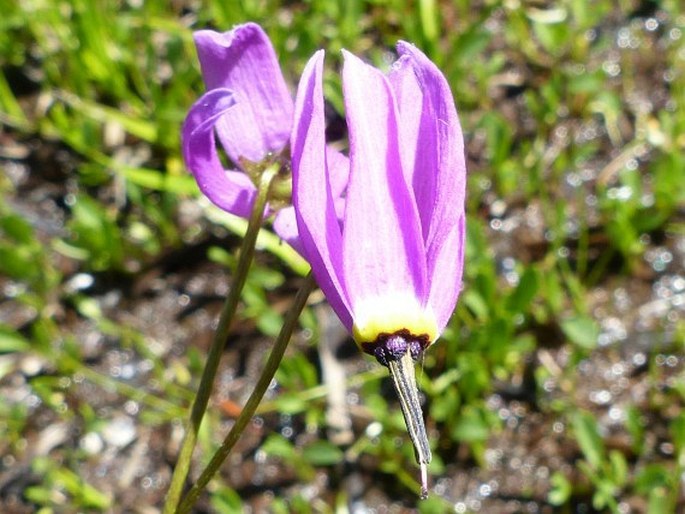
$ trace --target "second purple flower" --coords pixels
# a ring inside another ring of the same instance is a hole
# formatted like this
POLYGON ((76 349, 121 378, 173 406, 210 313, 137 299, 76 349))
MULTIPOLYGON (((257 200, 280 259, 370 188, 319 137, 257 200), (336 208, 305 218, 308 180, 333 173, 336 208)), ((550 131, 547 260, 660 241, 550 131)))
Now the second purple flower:
POLYGON ((249 217, 257 190, 249 174, 251 168, 268 159, 275 159, 287 146, 293 121, 293 100, 280 69, 275 52, 266 34, 256 23, 246 23, 225 33, 203 30, 193 33, 207 91, 191 108, 184 123, 182 135, 182 150, 187 167, 192 171, 202 192, 220 208, 241 217, 249 217), (215 143, 215 133, 236 170, 225 170, 217 154, 215 143))

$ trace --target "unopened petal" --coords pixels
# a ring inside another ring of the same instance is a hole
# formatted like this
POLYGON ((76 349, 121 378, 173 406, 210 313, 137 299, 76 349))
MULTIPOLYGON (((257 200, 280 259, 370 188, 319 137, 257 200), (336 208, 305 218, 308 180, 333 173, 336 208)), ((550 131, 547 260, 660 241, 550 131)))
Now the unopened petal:
POLYGON ((393 81, 405 91, 399 93, 402 125, 413 125, 418 130, 405 130, 403 143, 415 149, 412 184, 421 218, 423 235, 426 247, 428 280, 430 285, 429 302, 439 321, 440 332, 444 328, 454 308, 461 285, 463 264, 464 226, 464 211, 466 176, 463 135, 451 91, 445 78, 435 65, 421 52, 411 44, 401 42, 397 45, 400 56, 395 72, 403 79, 393 81), (415 91, 420 91, 420 97, 415 95, 415 91))
POLYGON ((300 242, 296 218, 295 211, 293 206, 288 206, 279 210, 274 219, 273 224, 273 228, 275 232, 281 239, 289 244, 301 255, 304 255, 304 250, 300 242))
POLYGON ((256 188, 244 173, 225 170, 217 154, 214 132, 216 121, 236 106, 231 90, 223 89, 214 89, 203 96, 192 106, 187 116, 182 129, 182 152, 187 167, 194 175, 201 191, 215 204, 222 209, 238 216, 249 217, 256 192, 256 188))
POLYGON ((347 188, 349 179, 349 171, 350 167, 349 158, 329 146, 326 154, 328 170, 328 174, 331 186, 331 191, 335 205, 335 210, 338 220, 342 222, 344 215, 347 188))
POLYGON ((279 66, 276 54, 266 34, 257 24, 247 23, 225 33, 204 30, 195 32, 194 36, 204 80, 208 90, 216 88, 228 88, 233 91, 237 105, 216 124, 219 137, 230 159, 238 166, 242 158, 255 163, 263 160, 269 152, 280 152, 287 143, 292 128, 293 101, 279 66))
POLYGON ((319 285, 336 313, 348 330, 352 330, 352 320, 344 286, 342 259, 342 235, 335 209, 326 156, 325 125, 322 79, 324 51, 318 51, 310 60, 304 70, 298 89, 295 108, 295 125, 291 140, 293 179, 293 202, 296 212, 299 235, 302 247, 319 285))
POLYGON ((419 218, 412 192, 403 173, 399 147, 397 111, 390 84, 381 72, 344 51, 343 85, 350 143, 350 178, 347 191, 344 224, 344 259, 346 288, 354 311, 368 298, 377 298, 395 294, 413 296, 420 306, 425 304, 426 280, 425 254, 419 218))
MULTIPOLYGON (((349 171, 349 159, 339 151, 327 145, 326 151, 326 155, 328 170, 328 176, 331 186, 331 190, 336 216, 340 223, 344 215, 345 199, 345 193, 347 186, 349 171)), ((304 250, 300 241, 298 231, 295 211, 293 206, 289 206, 281 209, 277 212, 273 222, 273 229, 279 237, 288 243, 299 253, 304 256, 304 250)))

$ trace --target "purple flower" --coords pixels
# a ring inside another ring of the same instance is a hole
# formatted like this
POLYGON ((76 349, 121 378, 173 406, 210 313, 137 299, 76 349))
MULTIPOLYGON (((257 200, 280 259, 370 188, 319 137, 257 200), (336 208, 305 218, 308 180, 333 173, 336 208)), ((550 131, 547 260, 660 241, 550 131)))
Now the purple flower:
POLYGON ((399 58, 387 76, 344 51, 343 89, 350 143, 349 176, 343 219, 336 214, 334 187, 338 180, 325 152, 325 125, 322 87, 323 51, 317 52, 308 63, 298 89, 292 138, 293 200, 302 247, 324 294, 359 346, 390 368, 422 472, 422 484, 426 488, 426 468, 430 454, 414 379, 413 361, 442 333, 454 309, 461 286, 464 250, 465 220, 464 207, 466 174, 462 133, 450 89, 443 75, 423 53, 409 43, 398 43, 399 58))
POLYGON ((251 176, 263 169, 265 162, 278 162, 283 158, 287 163, 287 147, 293 123, 293 100, 280 69, 275 52, 266 34, 256 23, 245 23, 225 33, 203 30, 193 33, 207 91, 190 109, 182 130, 182 151, 187 166, 194 175, 201 190, 212 202, 222 209, 241 217, 249 217, 256 194, 256 187, 251 176), (216 150, 215 133, 219 139, 235 170, 225 170, 216 150))
MULTIPOLYGON (((190 109, 182 130, 182 150, 186 166, 193 173, 202 192, 221 209, 244 218, 249 217, 257 191, 253 181, 266 164, 281 163, 284 171, 279 179, 282 188, 278 195, 281 208, 274 219, 274 230, 302 254, 293 207, 289 205, 288 144, 292 129, 294 109, 293 100, 280 69, 275 52, 265 32, 256 23, 246 23, 224 33, 207 30, 196 31, 194 35, 204 81, 208 90, 190 109), (235 170, 225 170, 216 150, 215 133, 219 139, 235 170)), ((340 217, 344 208, 343 194, 346 187, 349 168, 348 159, 336 150, 326 148, 329 162, 336 171, 333 186, 335 200, 340 217)))

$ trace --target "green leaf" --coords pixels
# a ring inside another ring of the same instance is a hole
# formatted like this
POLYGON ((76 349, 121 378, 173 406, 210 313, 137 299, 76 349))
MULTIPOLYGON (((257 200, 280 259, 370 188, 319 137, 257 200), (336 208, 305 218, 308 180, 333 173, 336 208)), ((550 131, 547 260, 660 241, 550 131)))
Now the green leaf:
POLYGON ((90 265, 96 269, 121 268, 125 255, 121 232, 115 221, 116 213, 108 210, 99 202, 85 194, 79 194, 72 210, 72 218, 69 223, 69 228, 73 239, 70 244, 87 251, 90 265))
POLYGON ((538 39, 547 52, 554 56, 559 56, 565 51, 571 36, 567 23, 555 21, 565 15, 561 9, 551 9, 545 12, 552 13, 549 20, 533 21, 533 30, 538 39))
POLYGON ((305 447, 303 451, 303 458, 309 463, 316 466, 327 466, 339 463, 343 458, 343 453, 341 449, 327 441, 319 440, 305 447))
POLYGON ((587 316, 577 316, 561 321, 561 328, 566 337, 573 343, 583 348, 590 350, 596 347, 600 329, 596 321, 587 316))
POLYGON ((682 412, 671 422, 670 427, 671 436, 678 455, 682 455, 685 454, 685 413, 682 412))
POLYGON ((8 124, 27 129, 31 126, 24 112, 16 98, 5 76, 4 69, 0 73, 0 111, 6 112, 5 119, 8 124))
POLYGON ((644 438, 645 428, 642 419, 642 412, 634 405, 629 405, 626 411, 626 419, 625 423, 626 429, 630 435, 633 449, 637 455, 641 455, 644 447, 644 438))
POLYGON ((0 353, 9 353, 26 351, 30 349, 30 342, 16 331, 9 327, 4 325, 0 325, 0 353))
POLYGON ((565 504, 569 499, 572 493, 572 486, 569 480, 565 476, 565 475, 559 472, 555 472, 550 479, 551 489, 548 495, 548 501, 555 506, 559 506, 565 504))
POLYGON ((308 404, 298 393, 285 393, 278 396, 274 401, 278 412, 284 414, 296 414, 307 410, 308 404))
POLYGON ((245 511, 240 495, 234 490, 228 487, 222 486, 218 490, 213 492, 211 496, 211 502, 213 507, 218 514, 239 514, 245 511))
POLYGON ((50 488, 42 486, 29 486, 24 490, 23 494, 27 500, 33 503, 40 505, 49 504, 54 496, 54 492, 51 492, 50 488))
POLYGON ((267 309, 257 316, 257 327, 261 333, 275 338, 279 333, 283 324, 283 317, 272 309, 267 309))
POLYGON ((435 0, 419 0, 419 15, 424 35, 427 41, 433 44, 436 42, 439 34, 438 21, 438 11, 435 0))
MULTIPOLYGON (((295 272, 303 276, 307 274, 310 269, 309 265, 304 258, 299 255, 291 246, 284 242, 274 233, 262 227, 259 233, 256 245, 257 249, 263 249, 271 253, 280 259, 290 267, 295 272)), ((247 221, 222 211, 214 206, 208 206, 205 211, 208 218, 212 221, 223 226, 233 233, 241 237, 245 235, 247 228, 247 221)))
POLYGON ((437 495, 429 495, 427 499, 422 501, 418 502, 418 511, 422 514, 441 514, 446 511, 445 506, 445 500, 437 495))
POLYGON ((516 288, 507 300, 507 309, 511 312, 525 312, 529 310, 529 305, 537 293, 539 288, 539 277, 537 271, 534 267, 530 266, 524 272, 516 288))
POLYGON ((85 116, 102 123, 110 123, 121 126, 126 131, 144 140, 152 143, 156 142, 158 126, 152 121, 144 119, 139 116, 126 114, 119 109, 114 108, 84 99, 64 91, 57 93, 57 98, 71 106, 78 111, 82 112, 85 116))
POLYGON ((667 488, 673 486, 673 473, 662 464, 648 464, 640 471, 635 480, 635 490, 640 494, 647 494, 651 491, 658 488, 663 487, 667 488))
POLYGON ((35 254, 29 247, 20 245, 8 244, 0 241, 0 274, 9 276, 19 280, 26 280, 37 279, 40 274, 40 262, 35 254))
POLYGON ((70 493, 74 498, 76 504, 86 507, 91 507, 99 509, 107 509, 111 504, 111 499, 106 495, 84 481, 81 477, 71 470, 64 468, 54 470, 54 480, 70 493))
POLYGON ((468 442, 472 442, 485 441, 488 437, 490 432, 490 428, 479 409, 472 407, 467 407, 462 410, 461 416, 459 416, 452 431, 452 436, 457 440, 468 442))
POLYGON ((277 434, 273 434, 268 437, 261 447, 261 450, 265 452, 267 455, 280 458, 287 461, 295 461, 298 457, 297 453, 292 443, 282 436, 277 434))
POLYGON ((650 514, 669 514, 674 512, 674 507, 667 489, 664 487, 657 487, 657 488, 650 490, 647 513, 650 514))
POLYGON ((461 301, 464 304, 471 310, 477 319, 483 321, 487 319, 489 311, 487 304, 477 290, 469 289, 462 294, 461 301))
POLYGON ((457 411, 460 404, 460 400, 457 387, 451 387, 451 388, 444 390, 432 400, 430 410, 432 419, 439 422, 446 421, 450 419, 453 414, 457 411))
POLYGON ((626 483, 628 476, 628 465, 624 456, 619 450, 613 450, 609 452, 609 458, 611 473, 611 477, 614 484, 620 487, 626 483))
POLYGON ((31 244, 34 240, 34 232, 30 223, 20 216, 13 214, 8 214, 8 215, 0 217, 0 230, 10 238, 19 243, 24 244, 31 244))
POLYGON ((604 444, 599 432, 595 418, 590 413, 584 412, 577 412, 572 418, 572 423, 576 439, 583 454, 592 469, 596 470, 599 469, 605 454, 605 449, 604 444))
POLYGON ((113 162, 113 166, 130 181, 135 184, 153 190, 170 192, 179 194, 198 195, 198 188, 194 178, 189 175, 172 175, 152 169, 120 166, 113 162))

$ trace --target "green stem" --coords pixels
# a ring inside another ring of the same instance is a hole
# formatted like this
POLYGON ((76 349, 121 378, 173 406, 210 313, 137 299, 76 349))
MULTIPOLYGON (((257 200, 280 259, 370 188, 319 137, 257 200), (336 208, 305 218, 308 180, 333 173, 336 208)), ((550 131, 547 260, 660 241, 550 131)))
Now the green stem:
POLYGON ((261 176, 257 194, 245 236, 242 244, 238 261, 229 293, 224 304, 201 379, 197 394, 193 403, 189 422, 163 508, 163 514, 173 514, 178 506, 189 469, 201 422, 205 413, 217 371, 229 332, 254 255, 257 236, 261 227, 264 213, 271 186, 278 170, 278 166, 270 166, 261 176))
POLYGON ((237 419, 221 445, 197 481, 183 499, 175 514, 188 514, 209 481, 213 478, 252 418, 259 404, 270 384, 281 361, 288 343, 295 328, 299 317, 315 284, 311 272, 306 278, 299 291, 285 318, 284 323, 262 372, 254 389, 237 419))

